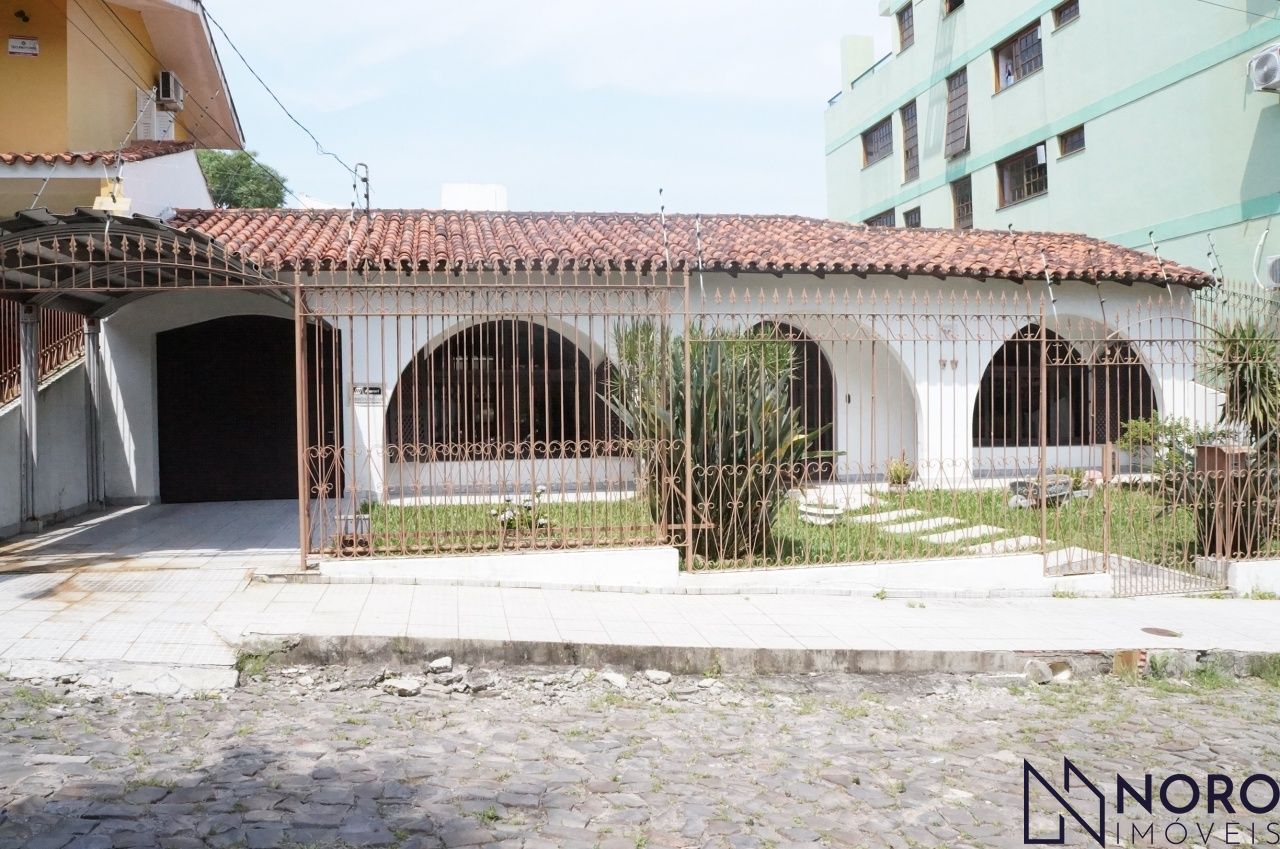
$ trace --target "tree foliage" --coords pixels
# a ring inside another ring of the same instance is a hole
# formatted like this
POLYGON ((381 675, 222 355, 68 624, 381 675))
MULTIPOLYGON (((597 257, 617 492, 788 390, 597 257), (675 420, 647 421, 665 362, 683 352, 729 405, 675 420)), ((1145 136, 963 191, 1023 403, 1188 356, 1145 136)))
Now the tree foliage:
POLYGON ((229 151, 199 150, 197 155, 214 203, 218 208, 278 208, 284 204, 286 180, 278 171, 256 161, 252 153, 244 151, 229 151))

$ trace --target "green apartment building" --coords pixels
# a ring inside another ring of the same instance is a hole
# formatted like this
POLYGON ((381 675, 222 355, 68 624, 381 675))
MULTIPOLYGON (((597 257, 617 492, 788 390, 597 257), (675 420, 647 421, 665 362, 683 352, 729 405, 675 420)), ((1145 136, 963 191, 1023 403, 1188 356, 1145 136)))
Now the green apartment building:
POLYGON ((1266 0, 880 0, 880 14, 891 18, 895 51, 875 62, 870 38, 851 36, 843 42, 842 87, 826 109, 826 156, 830 218, 894 226, 957 227, 1080 232, 1148 251, 1154 241, 1164 258, 1211 270, 1216 266, 1224 278, 1253 285, 1255 262, 1263 285, 1280 286, 1280 179, 1280 2, 1266 0))

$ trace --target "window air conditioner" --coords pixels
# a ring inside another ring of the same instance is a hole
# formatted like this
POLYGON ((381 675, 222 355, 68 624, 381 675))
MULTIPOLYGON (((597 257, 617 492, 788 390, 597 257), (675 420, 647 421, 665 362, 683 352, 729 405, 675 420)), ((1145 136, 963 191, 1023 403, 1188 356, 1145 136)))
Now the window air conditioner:
POLYGON ((171 71, 162 71, 159 76, 158 91, 156 104, 159 111, 178 112, 184 110, 185 90, 176 74, 171 71))
POLYGON ((1249 76, 1255 91, 1280 92, 1280 44, 1274 44, 1253 56, 1249 64, 1249 76))
POLYGON ((1266 273, 1264 285, 1271 290, 1280 289, 1280 256, 1271 256, 1266 259, 1265 265, 1266 273))

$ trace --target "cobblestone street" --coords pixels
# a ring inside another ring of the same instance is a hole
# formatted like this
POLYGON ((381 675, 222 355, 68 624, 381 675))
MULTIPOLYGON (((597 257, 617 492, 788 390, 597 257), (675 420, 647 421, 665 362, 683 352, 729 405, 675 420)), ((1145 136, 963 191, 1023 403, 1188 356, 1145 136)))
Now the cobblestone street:
POLYGON ((299 668, 270 672, 229 694, 179 701, 106 692, 73 684, 0 684, 0 846, 36 849, 132 847, 433 846, 592 847, 785 847, 1022 846, 1022 757, 1030 757, 1052 781, 1061 777, 1061 755, 1098 775, 1137 774, 1276 772, 1279 690, 1255 680, 1194 685, 1130 683, 1114 678, 1035 687, 1016 678, 807 676, 693 679, 549 669, 439 670, 415 669, 389 681, 378 671, 299 668))

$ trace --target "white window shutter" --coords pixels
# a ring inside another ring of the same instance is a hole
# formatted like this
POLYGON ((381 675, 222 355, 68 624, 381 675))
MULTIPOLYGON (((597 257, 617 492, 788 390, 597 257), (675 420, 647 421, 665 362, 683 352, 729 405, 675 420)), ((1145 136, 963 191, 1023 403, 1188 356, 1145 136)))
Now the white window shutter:
POLYGON ((156 125, 155 136, 156 140, 171 141, 175 139, 176 114, 171 112, 156 112, 155 117, 156 125))
POLYGON ((137 89, 137 111, 138 119, 133 139, 140 141, 147 140, 155 140, 157 136, 157 127, 155 103, 151 91, 137 89))

